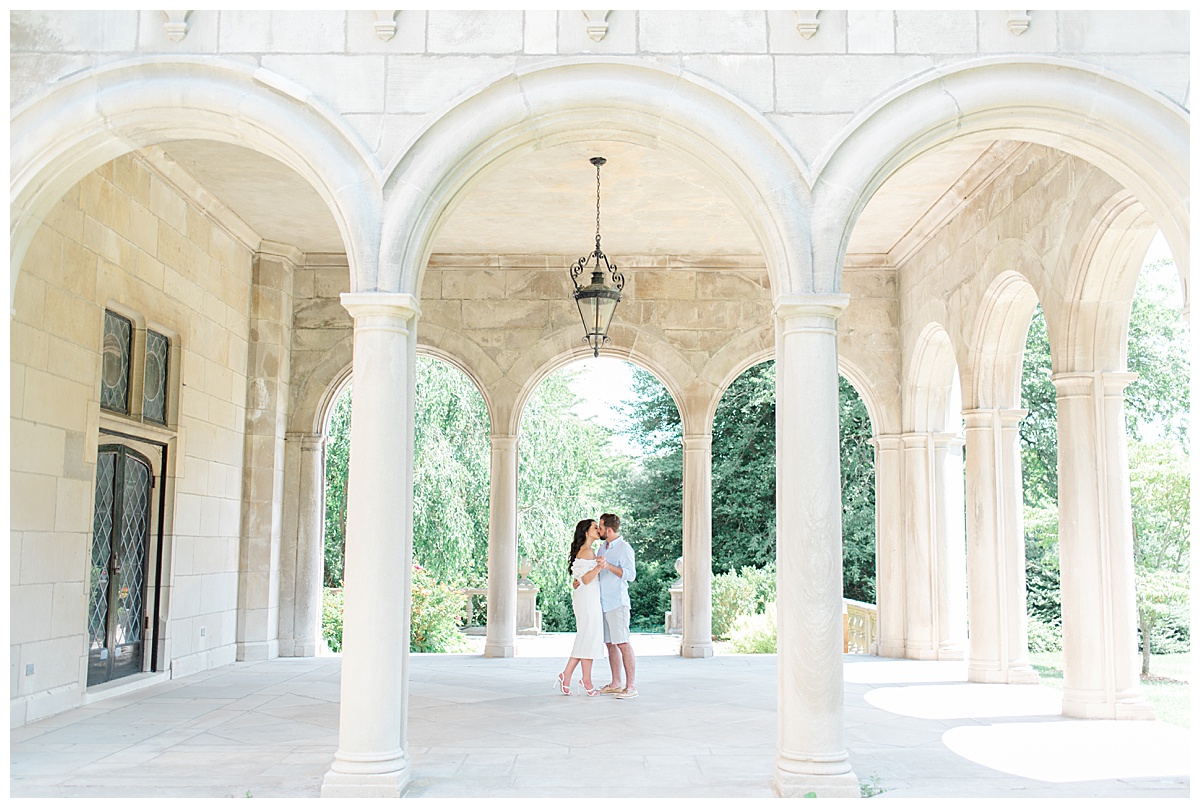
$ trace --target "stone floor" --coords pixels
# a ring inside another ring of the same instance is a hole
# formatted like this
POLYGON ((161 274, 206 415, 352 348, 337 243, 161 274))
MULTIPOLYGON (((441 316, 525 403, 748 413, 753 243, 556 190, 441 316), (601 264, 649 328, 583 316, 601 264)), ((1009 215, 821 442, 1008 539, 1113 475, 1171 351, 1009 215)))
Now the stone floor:
MULTIPOLYGON (((775 748, 775 658, 724 655, 705 660, 681 660, 676 638, 638 635, 640 699, 562 697, 551 689, 571 641, 569 635, 519 639, 518 657, 501 661, 466 655, 413 655, 408 739, 413 771, 409 797, 770 797, 775 748)), ((16 797, 270 797, 317 796, 337 742, 339 658, 323 657, 235 665, 149 686, 10 731, 10 795, 16 797)), ((845 657, 846 740, 854 769, 863 783, 882 790, 881 797, 1186 797, 1190 788, 1190 734, 1181 728, 1156 722, 1076 721, 1060 717, 1058 692, 1043 687, 967 684, 963 664, 845 657)))

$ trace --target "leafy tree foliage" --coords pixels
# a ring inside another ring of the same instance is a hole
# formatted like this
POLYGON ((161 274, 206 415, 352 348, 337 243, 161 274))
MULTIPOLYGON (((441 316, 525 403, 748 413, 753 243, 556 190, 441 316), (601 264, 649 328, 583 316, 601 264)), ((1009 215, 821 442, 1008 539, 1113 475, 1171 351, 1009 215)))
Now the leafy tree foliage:
MULTIPOLYGON (((488 531, 490 432, 486 408, 478 390, 462 372, 438 360, 418 356, 414 426, 414 484, 413 545, 414 560, 442 582, 454 587, 475 586, 486 580, 486 546, 488 531)), ((326 447, 326 517, 325 586, 341 587, 344 564, 346 497, 348 487, 351 390, 349 385, 334 406, 326 447)))
MULTIPOLYGON (((712 479, 713 570, 715 574, 743 568, 762 568, 775 561, 775 367, 770 361, 749 368, 731 384, 718 405, 713 424, 712 479)), ((640 555, 669 569, 682 550, 682 452, 680 419, 672 398, 650 373, 639 370, 635 372, 628 436, 647 452, 628 495, 630 521, 637 525, 640 555)), ((844 590, 847 597, 874 602, 875 557, 874 464, 870 421, 860 396, 844 378, 840 383, 843 514, 844 590)))
MULTIPOLYGON (((620 495, 629 472, 629 461, 611 448, 609 430, 591 421, 580 418, 573 410, 578 398, 569 385, 578 374, 567 369, 554 373, 541 383, 526 405, 520 427, 518 487, 518 552, 532 563, 531 581, 539 587, 538 602, 545 631, 573 631, 574 627, 567 559, 575 524, 582 518, 596 518, 604 511, 622 513, 624 506, 620 495)), ((640 543, 635 536, 633 542, 641 562, 640 543)))
POLYGON ((335 403, 326 437, 325 456, 325 489, 326 501, 325 516, 324 587, 342 587, 344 569, 346 514, 349 463, 350 423, 352 392, 349 384, 335 403))
POLYGON ((1025 505, 1033 507, 1056 506, 1058 494, 1057 459, 1057 413, 1056 390, 1051 380, 1051 357, 1045 319, 1039 304, 1030 322, 1022 368, 1022 407, 1028 410, 1028 415, 1021 421, 1019 429, 1022 457, 1022 468, 1025 505))

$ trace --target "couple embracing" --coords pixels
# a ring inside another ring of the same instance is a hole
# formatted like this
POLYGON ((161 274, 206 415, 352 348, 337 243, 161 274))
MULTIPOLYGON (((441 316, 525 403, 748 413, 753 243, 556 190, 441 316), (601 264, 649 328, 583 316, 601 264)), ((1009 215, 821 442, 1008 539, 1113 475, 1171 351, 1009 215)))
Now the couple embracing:
POLYGON ((639 696, 634 683, 635 659, 630 640, 630 602, 627 585, 637 577, 632 546, 620 536, 620 518, 614 514, 604 513, 599 520, 584 519, 577 524, 568 559, 573 589, 573 606, 577 630, 575 641, 565 668, 557 677, 557 687, 563 695, 570 695, 570 679, 577 665, 582 669, 581 685, 587 695, 614 694, 621 700, 639 696), (597 690, 590 679, 593 660, 608 658, 611 671, 611 682, 597 690))

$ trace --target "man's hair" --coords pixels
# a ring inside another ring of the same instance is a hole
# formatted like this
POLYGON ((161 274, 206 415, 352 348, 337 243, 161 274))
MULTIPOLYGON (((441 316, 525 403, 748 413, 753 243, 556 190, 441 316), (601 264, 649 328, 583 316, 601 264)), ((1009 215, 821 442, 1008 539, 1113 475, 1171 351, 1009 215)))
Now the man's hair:
POLYGON ((603 513, 600 518, 601 525, 606 528, 610 528, 619 531, 621 522, 619 517, 612 513, 603 513))

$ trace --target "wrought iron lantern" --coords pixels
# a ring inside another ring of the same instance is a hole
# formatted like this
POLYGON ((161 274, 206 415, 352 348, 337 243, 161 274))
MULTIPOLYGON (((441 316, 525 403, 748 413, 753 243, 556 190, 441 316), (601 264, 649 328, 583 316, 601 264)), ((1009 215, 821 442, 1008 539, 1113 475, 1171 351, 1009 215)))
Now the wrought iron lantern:
POLYGON ((590 161, 596 168, 596 225, 595 248, 591 254, 580 258, 570 269, 570 275, 575 288, 574 297, 580 313, 585 332, 585 340, 592 346, 594 356, 598 357, 599 348, 609 339, 607 334, 624 285, 624 278, 615 265, 611 264, 601 249, 600 218, 600 169, 607 161, 602 157, 593 157, 590 161), (581 287, 578 280, 589 261, 594 261, 590 284, 581 287), (605 284, 605 269, 611 278, 612 286, 605 284))

